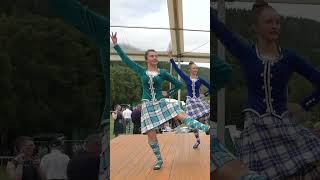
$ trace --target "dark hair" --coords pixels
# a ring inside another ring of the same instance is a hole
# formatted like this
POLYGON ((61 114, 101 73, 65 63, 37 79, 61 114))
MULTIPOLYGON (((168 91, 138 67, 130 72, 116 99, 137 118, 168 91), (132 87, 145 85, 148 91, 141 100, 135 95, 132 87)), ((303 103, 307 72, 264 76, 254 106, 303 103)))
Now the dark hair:
POLYGON ((61 147, 63 145, 63 141, 61 140, 55 139, 51 141, 50 144, 51 147, 61 147))
POLYGON ((115 111, 120 105, 121 108, 121 105, 117 104, 114 106, 115 111))
POLYGON ((256 24, 258 20, 258 18, 261 12, 266 9, 269 8, 273 9, 268 3, 263 0, 255 0, 257 1, 253 4, 252 11, 252 15, 251 20, 252 24, 256 24))
POLYGON ((33 141, 33 138, 26 136, 22 136, 18 137, 15 141, 15 148, 17 152, 18 153, 19 153, 21 149, 25 143, 25 142, 29 141, 33 141))
POLYGON ((145 60, 147 60, 147 55, 148 57, 149 52, 157 52, 153 49, 147 49, 149 50, 145 51, 145 56, 144 54, 145 60))
POLYGON ((190 66, 196 64, 192 61, 189 62, 189 68, 190 66))

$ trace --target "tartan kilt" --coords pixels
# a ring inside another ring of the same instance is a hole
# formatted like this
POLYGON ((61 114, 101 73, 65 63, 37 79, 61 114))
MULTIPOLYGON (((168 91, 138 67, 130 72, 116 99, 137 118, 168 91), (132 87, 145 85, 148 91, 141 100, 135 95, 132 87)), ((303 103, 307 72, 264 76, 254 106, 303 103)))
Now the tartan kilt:
POLYGON ((237 160, 236 159, 236 157, 225 147, 221 144, 219 142, 216 136, 212 134, 210 136, 210 171, 211 173, 215 171, 216 169, 221 168, 226 164, 231 161, 237 160))
POLYGON ((193 118, 196 119, 202 118, 204 116, 210 113, 210 105, 201 97, 196 98, 192 98, 188 96, 187 97, 186 104, 187 114, 193 118))
MULTIPOLYGON (((305 176, 311 171, 317 170, 312 168, 307 171, 304 170, 312 165, 312 163, 320 160, 320 139, 314 135, 311 131, 296 122, 292 119, 292 115, 288 113, 281 118, 271 115, 260 117, 256 114, 250 111, 244 112, 245 118, 245 122, 244 129, 238 141, 237 154, 238 158, 252 170, 266 176, 271 179, 284 179, 287 177, 297 174, 302 171, 305 171, 305 176)), ((317 173, 312 173, 316 177, 313 179, 320 179, 317 173)))
POLYGON ((164 123, 175 117, 179 114, 183 112, 184 112, 181 108, 179 104, 179 103, 168 102, 163 99, 156 101, 143 101, 142 105, 141 118, 141 133, 143 134, 150 130, 151 130, 158 127, 164 123))

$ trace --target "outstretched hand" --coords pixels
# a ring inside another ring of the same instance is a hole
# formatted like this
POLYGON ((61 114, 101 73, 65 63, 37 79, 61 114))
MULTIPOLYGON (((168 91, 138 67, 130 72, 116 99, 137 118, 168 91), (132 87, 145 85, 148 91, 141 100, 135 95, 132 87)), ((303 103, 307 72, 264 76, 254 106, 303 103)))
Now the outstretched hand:
POLYGON ((112 32, 111 36, 110 36, 113 44, 115 44, 113 45, 117 44, 117 32, 114 33, 112 32))

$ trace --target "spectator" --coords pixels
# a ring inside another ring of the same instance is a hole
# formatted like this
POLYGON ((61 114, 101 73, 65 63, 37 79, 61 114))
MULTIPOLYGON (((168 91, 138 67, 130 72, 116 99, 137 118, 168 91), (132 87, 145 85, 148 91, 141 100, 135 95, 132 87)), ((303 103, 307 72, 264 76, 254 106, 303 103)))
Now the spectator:
POLYGON ((141 104, 139 104, 133 111, 131 115, 131 118, 134 125, 133 132, 133 134, 141 134, 141 104))
POLYGON ((62 142, 57 140, 51 143, 51 152, 43 157, 41 161, 40 167, 42 168, 46 175, 48 180, 66 180, 67 178, 67 167, 69 160, 70 160, 68 156, 62 152, 62 142))
POLYGON ((35 145, 33 139, 30 137, 24 136, 20 136, 22 137, 17 138, 15 145, 16 151, 18 155, 12 160, 7 163, 7 173, 10 179, 13 180, 46 180, 46 178, 45 174, 41 168, 40 165, 40 160, 39 158, 35 156, 34 149, 35 151, 35 145))
POLYGON ((101 139, 100 135, 94 134, 95 135, 90 135, 86 140, 85 146, 85 150, 81 152, 78 152, 70 161, 67 168, 67 174, 68 180, 98 180, 99 178, 99 172, 101 147, 101 139))
POLYGON ((114 120, 114 134, 116 137, 120 134, 123 133, 123 128, 124 130, 123 123, 123 116, 121 111, 121 107, 120 105, 116 105, 115 107, 115 111, 113 113, 112 111, 112 116, 114 120))
POLYGON ((124 121, 124 126, 125 130, 124 131, 125 133, 129 133, 130 135, 131 131, 131 127, 132 123, 131 118, 132 111, 128 108, 130 107, 125 107, 127 108, 123 111, 124 121))

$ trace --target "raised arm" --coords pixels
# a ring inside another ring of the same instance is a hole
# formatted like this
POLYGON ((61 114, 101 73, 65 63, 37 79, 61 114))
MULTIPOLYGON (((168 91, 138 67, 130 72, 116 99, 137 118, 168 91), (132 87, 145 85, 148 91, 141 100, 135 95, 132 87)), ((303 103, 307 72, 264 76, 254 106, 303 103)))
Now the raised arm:
POLYGON ((188 75, 183 72, 178 66, 175 62, 173 58, 171 58, 170 61, 172 65, 172 66, 182 79, 186 81, 189 77, 188 76, 188 75))
POLYGON ((172 88, 169 90, 168 91, 169 96, 172 96, 177 90, 181 89, 182 85, 182 82, 180 81, 176 78, 170 74, 165 70, 163 69, 160 70, 164 72, 160 73, 162 74, 164 79, 172 83, 173 84, 173 88, 172 88))
POLYGON ((293 65, 294 70, 301 75, 310 81, 314 86, 316 88, 314 92, 310 95, 305 98, 304 99, 300 104, 305 110, 310 110, 310 108, 317 104, 320 100, 320 72, 313 67, 308 61, 301 56, 291 52, 290 59, 290 64, 293 65))
POLYGON ((106 42, 106 37, 108 22, 107 18, 106 18, 95 13, 75 0, 49 0, 49 4, 51 8, 55 10, 62 18, 75 27, 88 35, 95 41, 98 46, 104 45, 106 42))
POLYGON ((210 30, 214 32, 216 36, 220 41, 231 53, 234 56, 239 60, 241 64, 246 65, 250 64, 249 63, 250 57, 255 55, 255 53, 250 45, 239 38, 239 35, 236 34, 228 29, 225 24, 220 21, 217 16, 217 11, 213 8, 211 6, 210 21, 210 30))
POLYGON ((129 67, 137 73, 139 74, 143 72, 144 72, 144 68, 137 63, 131 60, 127 55, 121 48, 117 43, 117 33, 112 33, 111 38, 114 45, 114 49, 115 49, 117 53, 120 57, 123 63, 127 64, 129 67))

